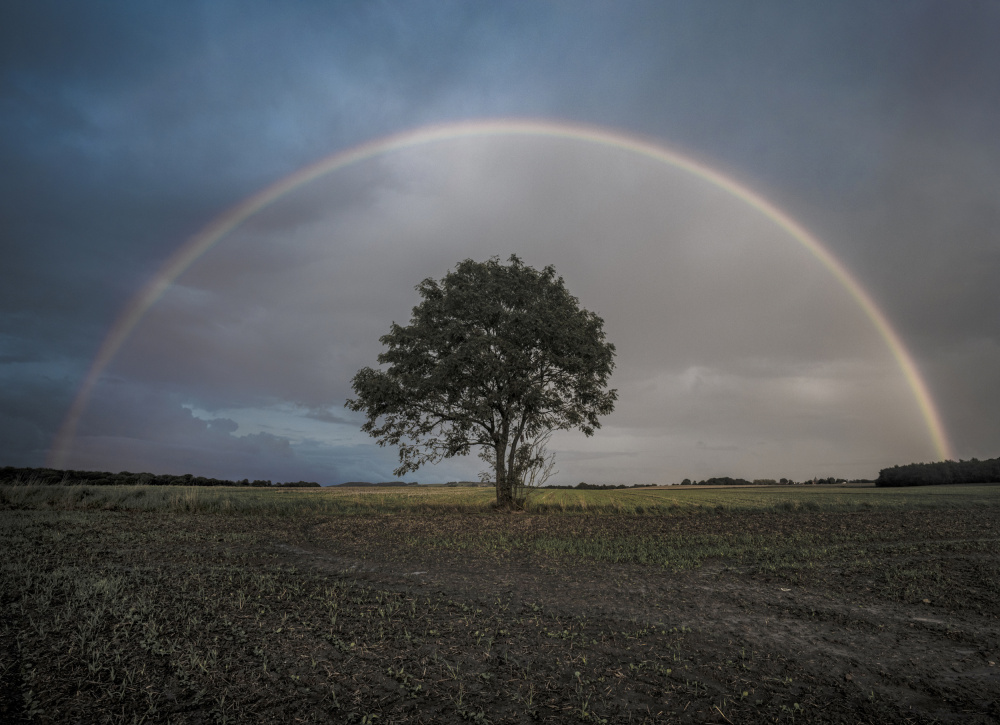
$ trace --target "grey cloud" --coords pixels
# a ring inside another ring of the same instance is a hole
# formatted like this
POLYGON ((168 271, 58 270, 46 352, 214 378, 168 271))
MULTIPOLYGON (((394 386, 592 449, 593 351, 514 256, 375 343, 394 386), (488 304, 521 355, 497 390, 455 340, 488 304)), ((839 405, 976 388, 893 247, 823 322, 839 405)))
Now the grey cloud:
MULTIPOLYGON (((915 409, 911 394, 872 323, 820 262, 758 211, 690 174, 622 152, 563 140, 486 139, 405 152, 371 162, 395 170, 395 178, 348 206, 336 202, 344 179, 325 179, 303 192, 313 208, 295 194, 262 213, 263 219, 233 232, 200 261, 148 315, 115 365, 120 374, 185 390, 203 406, 222 408, 265 406, 288 400, 314 411, 337 405, 350 395, 349 378, 361 365, 374 363, 378 339, 392 320, 405 321, 416 298, 412 288, 423 276, 440 276, 460 258, 520 253, 537 266, 553 262, 583 304, 605 316, 609 337, 618 345, 621 404, 607 424, 641 437, 645 429, 685 436, 687 430, 711 430, 718 451, 785 449, 785 465, 799 476, 813 473, 810 455, 840 445, 867 462, 928 455, 922 422, 900 422, 898 411, 915 409)), ((629 465, 654 471, 659 451, 646 447, 629 465)), ((695 466, 673 451, 674 465, 695 466)), ((361 167, 360 179, 378 179, 361 167)))
POLYGON ((107 469, 109 460, 118 462, 120 470, 140 470, 176 474, 187 473, 233 479, 266 477, 278 480, 301 480, 308 477, 312 469, 298 461, 289 439, 265 432, 238 436, 236 422, 222 418, 206 420, 195 417, 177 393, 121 380, 107 380, 100 386, 94 401, 80 421, 76 438, 67 458, 66 467, 80 469, 90 468, 107 469))
POLYGON ((326 409, 311 409, 305 415, 305 417, 324 422, 347 425, 356 425, 357 421, 348 419, 344 416, 335 414, 326 409))
POLYGON ((218 418, 207 421, 208 429, 212 431, 218 431, 224 433, 234 433, 238 428, 238 424, 233 420, 226 418, 218 418))
MULTIPOLYGON (((617 126, 686 151, 762 191, 818 234, 869 289, 919 359, 961 455, 996 456, 995 403, 1000 210, 996 127, 1000 125, 998 11, 992 3, 761 3, 737 8, 710 4, 558 5, 198 3, 105 5, 32 2, 0 8, 0 341, 0 456, 37 462, 106 332, 126 304, 177 246, 223 209, 309 162, 361 141, 429 122, 488 116, 542 116, 617 126)), ((636 476, 787 475, 873 475, 880 465, 928 457, 925 432, 883 343, 825 271, 798 246, 774 238, 772 226, 691 179, 610 151, 578 153, 570 143, 452 143, 371 161, 303 188, 257 216, 198 262, 149 314, 112 366, 81 429, 90 463, 103 469, 125 456, 133 469, 188 462, 217 472, 247 466, 270 478, 389 478, 392 453, 358 443, 354 418, 338 415, 354 369, 372 362, 389 321, 406 321, 421 277, 440 275, 462 258, 520 253, 531 265, 553 263, 585 305, 602 314, 619 349, 622 403, 598 436, 583 442, 561 437, 560 471, 579 480, 615 479, 626 451, 636 476), (212 423, 193 418, 185 403, 216 416, 212 423)), ((444 479, 471 476, 477 461, 441 468, 444 479)))
POLYGON ((699 450, 732 452, 740 450, 738 446, 726 445, 721 445, 715 446, 707 445, 702 441, 698 441, 695 445, 699 450))
POLYGON ((1000 439, 1000 419, 994 414, 1000 404, 1000 339, 996 337, 969 338, 952 346, 942 349, 925 365, 930 378, 935 384, 935 393, 945 420, 948 424, 956 450, 956 457, 965 459, 976 457, 983 459, 996 456, 997 443, 1000 439))
POLYGON ((26 466, 40 466, 44 464, 46 454, 63 415, 71 400, 72 390, 70 380, 9 369, 13 365, 0 363, 0 454, 5 465, 26 466))

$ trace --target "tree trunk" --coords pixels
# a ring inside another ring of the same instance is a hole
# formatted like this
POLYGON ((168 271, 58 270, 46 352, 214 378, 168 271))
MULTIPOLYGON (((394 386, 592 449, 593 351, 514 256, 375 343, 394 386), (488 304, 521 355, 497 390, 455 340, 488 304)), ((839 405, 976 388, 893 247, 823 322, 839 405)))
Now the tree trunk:
POLYGON ((497 444, 495 451, 496 458, 495 465, 497 508, 503 510, 509 510, 514 508, 514 493, 509 476, 505 466, 505 450, 506 446, 502 444, 497 444))

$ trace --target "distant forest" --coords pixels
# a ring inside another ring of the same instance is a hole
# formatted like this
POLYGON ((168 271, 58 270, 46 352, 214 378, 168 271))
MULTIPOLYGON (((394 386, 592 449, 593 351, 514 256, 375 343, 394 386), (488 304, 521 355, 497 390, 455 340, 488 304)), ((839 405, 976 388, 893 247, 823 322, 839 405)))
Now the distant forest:
MULTIPOLYGON (((681 485, 733 486, 738 485, 791 485, 795 482, 783 477, 780 481, 773 479, 756 479, 752 481, 741 478, 725 477, 714 477, 699 481, 695 480, 685 479, 681 482, 681 485)), ((831 483, 836 482, 832 478, 831 483)))
MULTIPOLYGON (((65 470, 46 468, 21 468, 8 466, 0 468, 0 484, 15 485, 88 485, 103 486, 126 485, 181 486, 212 486, 286 488, 321 487, 317 482, 273 482, 269 480, 233 480, 210 478, 188 474, 178 475, 123 472, 116 473, 93 471, 65 470)), ((878 487, 890 487, 947 484, 1000 482, 1000 458, 980 461, 974 458, 968 461, 907 464, 881 470, 875 482, 878 487)), ((702 485, 720 486, 747 485, 796 485, 795 481, 788 479, 756 479, 752 481, 742 478, 714 477, 700 481, 684 480, 681 485, 693 486, 702 485)), ((582 482, 576 485, 552 486, 548 488, 579 489, 616 489, 651 486, 656 484, 605 485, 582 482)), ((382 487, 417 486, 417 482, 394 481, 376 483, 355 481, 341 484, 346 487, 382 487)), ((803 483, 824 484, 842 483, 846 480, 831 478, 807 480, 803 483)), ((444 484, 451 486, 471 486, 492 485, 478 482, 461 481, 444 484)))
POLYGON ((0 469, 0 484, 27 485, 93 485, 98 486, 131 485, 263 487, 277 488, 282 487, 320 487, 319 483, 301 481, 297 482, 273 483, 269 480, 244 480, 237 481, 196 476, 191 474, 175 475, 143 473, 135 473, 124 471, 118 473, 90 471, 62 470, 46 468, 19 468, 7 466, 0 469))
POLYGON ((968 461, 948 461, 932 463, 916 463, 882 469, 875 484, 880 487, 891 487, 969 483, 987 483, 1000 482, 1000 458, 990 459, 982 461, 974 458, 968 461))

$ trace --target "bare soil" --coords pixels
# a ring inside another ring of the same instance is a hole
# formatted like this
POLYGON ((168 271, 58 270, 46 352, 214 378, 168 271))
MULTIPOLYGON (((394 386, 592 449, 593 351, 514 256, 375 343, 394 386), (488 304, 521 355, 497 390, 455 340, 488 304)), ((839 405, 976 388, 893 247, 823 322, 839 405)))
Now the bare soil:
MULTIPOLYGON (((305 544, 278 546, 289 561, 409 593, 437 596, 487 610, 501 605, 527 625, 514 625, 520 657, 530 661, 541 682, 564 679, 567 662, 610 685, 590 708, 610 722, 640 721, 715 722, 1000 722, 1000 566, 994 548, 976 551, 965 542, 997 540, 997 511, 857 512, 838 514, 741 514, 668 519, 600 517, 589 522, 557 517, 499 524, 524 530, 539 524, 585 536, 601 536, 603 528, 630 527, 652 535, 679 528, 692 532, 760 527, 772 531, 873 530, 895 550, 911 548, 918 553, 879 562, 877 541, 867 567, 835 556, 819 566, 780 568, 771 572, 725 560, 710 561, 691 571, 673 572, 658 566, 605 564, 545 556, 432 552, 372 545, 372 535, 388 544, 400 529, 424 523, 395 520, 325 524, 312 529, 305 544), (909 571, 947 572, 934 586, 919 582, 917 588, 879 576, 889 565, 909 571), (574 648, 552 642, 551 629, 571 622, 583 643, 574 648), (941 543, 930 556, 918 552, 930 541, 941 543)), ((549 689, 529 715, 496 700, 483 709, 498 721, 584 720, 563 691, 549 689)), ((440 529, 470 525, 457 516, 455 521, 438 521, 440 529)))
POLYGON ((101 512, 88 516, 8 511, 6 582, 0 582, 0 723, 174 722, 491 723, 577 722, 750 723, 1000 723, 1000 555, 1000 508, 917 511, 706 513, 685 516, 465 515, 250 518, 231 516, 101 512), (667 537, 690 542, 701 560, 678 567, 609 560, 602 555, 554 554, 542 544, 552 541, 656 541, 667 537), (717 542, 744 540, 758 535, 761 547, 724 556, 710 554, 717 542), (773 550, 775 541, 812 541, 799 556, 773 550))

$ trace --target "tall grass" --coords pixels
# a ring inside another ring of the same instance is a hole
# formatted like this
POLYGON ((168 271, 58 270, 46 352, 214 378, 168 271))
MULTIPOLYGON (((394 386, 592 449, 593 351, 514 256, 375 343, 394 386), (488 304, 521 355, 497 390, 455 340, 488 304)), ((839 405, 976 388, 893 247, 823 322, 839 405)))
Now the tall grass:
MULTIPOLYGON (((283 490, 195 487, 123 486, 18 486, 0 486, 0 508, 19 509, 168 511, 219 514, 295 515, 300 514, 356 515, 461 513, 480 514, 491 511, 495 495, 491 489, 426 487, 376 490, 342 488, 283 490)), ((977 507, 1000 505, 1000 485, 961 485, 900 488, 795 487, 700 489, 539 490, 533 493, 526 504, 528 514, 577 514, 674 516, 727 511, 833 511, 878 509, 977 507)))
POLYGON ((0 486, 0 508, 77 510, 82 509, 190 512, 195 513, 287 515, 315 513, 336 515, 459 512, 475 513, 489 511, 492 500, 492 491, 480 489, 460 490, 438 488, 414 490, 375 491, 352 489, 289 489, 277 490, 216 487, 130 486, 0 486))

